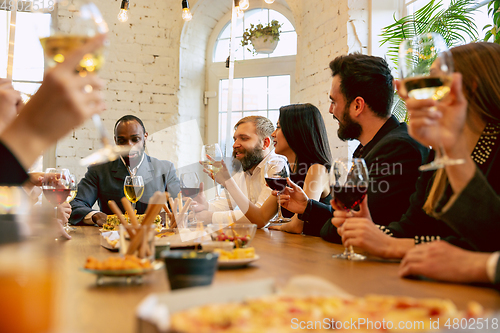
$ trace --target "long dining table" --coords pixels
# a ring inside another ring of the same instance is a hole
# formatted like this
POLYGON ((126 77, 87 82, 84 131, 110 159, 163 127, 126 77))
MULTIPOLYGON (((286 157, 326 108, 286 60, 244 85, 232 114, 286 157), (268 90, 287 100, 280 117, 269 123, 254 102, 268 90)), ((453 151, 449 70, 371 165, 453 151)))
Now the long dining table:
MULTIPOLYGON (((399 262, 370 258, 365 261, 348 261, 331 258, 333 254, 337 254, 343 251, 342 245, 328 243, 317 237, 289 234, 284 232, 262 229, 257 232, 252 244, 260 258, 246 268, 218 270, 214 276, 213 286, 272 277, 278 285, 286 283, 291 277, 304 274, 313 275, 324 279, 336 285, 354 296, 362 296, 369 294, 401 295, 415 297, 434 297, 451 299, 460 309, 464 309, 469 301, 477 301, 487 309, 496 310, 500 309, 500 294, 494 289, 485 286, 450 284, 421 279, 402 279, 397 276, 399 262)), ((129 284, 124 279, 112 280, 97 286, 95 276, 81 270, 88 256, 93 256, 101 260, 111 256, 119 255, 100 246, 100 233, 96 227, 77 227, 77 231, 71 232, 72 240, 57 239, 57 259, 58 291, 56 313, 56 331, 77 333, 90 332, 137 332, 137 323, 135 315, 136 308, 145 297, 152 293, 164 293, 170 290, 165 268, 160 269, 144 277, 142 284, 129 284)))

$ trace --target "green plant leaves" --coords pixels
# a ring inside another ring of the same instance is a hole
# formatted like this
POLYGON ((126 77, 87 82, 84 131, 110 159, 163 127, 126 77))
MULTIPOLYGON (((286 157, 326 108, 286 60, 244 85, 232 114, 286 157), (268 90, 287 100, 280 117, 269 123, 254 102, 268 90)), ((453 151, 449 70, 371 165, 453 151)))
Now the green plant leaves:
MULTIPOLYGON (((399 60, 398 56, 399 46, 404 39, 409 39, 415 36, 430 32, 435 32, 442 35, 448 47, 467 42, 463 34, 474 41, 478 39, 478 34, 477 29, 472 17, 473 10, 471 6, 477 3, 475 0, 452 0, 448 8, 444 8, 441 0, 431 0, 424 6, 413 14, 404 17, 398 20, 394 17, 395 22, 383 28, 380 35, 382 38, 380 45, 389 44, 387 56, 397 65, 399 60)), ((408 117, 405 104, 396 93, 394 101, 392 113, 401 121, 408 122, 408 117)), ((491 2, 496 2, 497 9, 500 4, 500 0, 495 0, 491 2)), ((500 34, 495 36, 500 39, 500 34)), ((492 35, 491 30, 487 34, 492 35)))
MULTIPOLYGON (((260 23, 255 26, 254 24, 250 24, 250 28, 246 29, 243 34, 243 38, 241 42, 241 46, 246 46, 250 43, 252 38, 256 38, 265 35, 271 36, 274 40, 279 40, 280 33, 280 29, 283 24, 280 24, 277 20, 273 20, 265 26, 260 23)), ((255 55, 255 49, 246 48, 255 55)))
POLYGON ((389 47, 388 54, 389 58, 397 64, 399 45, 402 41, 427 32, 435 32, 441 34, 449 47, 461 43, 467 42, 462 34, 464 34, 472 40, 478 40, 478 33, 472 17, 471 5, 475 4, 475 0, 452 0, 449 8, 443 8, 442 1, 432 0, 412 15, 405 16, 397 21, 394 16, 395 23, 385 27, 380 35, 382 38, 381 45, 388 43, 389 47))

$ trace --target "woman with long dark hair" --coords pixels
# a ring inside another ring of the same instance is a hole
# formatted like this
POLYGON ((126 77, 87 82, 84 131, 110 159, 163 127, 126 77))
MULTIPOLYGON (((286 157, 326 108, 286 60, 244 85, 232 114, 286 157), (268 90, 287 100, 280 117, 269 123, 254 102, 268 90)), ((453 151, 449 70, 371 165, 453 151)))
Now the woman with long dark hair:
MULTIPOLYGON (((329 202, 329 191, 328 174, 331 164, 331 155, 325 125, 319 110, 311 104, 295 104, 286 106, 280 108, 280 114, 276 129, 272 135, 274 142, 276 154, 284 155, 287 159, 290 167, 291 179, 302 187, 309 197, 316 200, 322 200, 329 202)), ((216 176, 217 181, 227 189, 247 218, 253 223, 257 224, 259 228, 263 228, 278 211, 277 197, 270 196, 260 208, 250 202, 230 177, 224 176, 224 172, 219 172, 216 176)), ((291 222, 282 225, 281 230, 298 233, 302 232, 304 223, 296 215, 283 209, 284 215, 289 217, 293 216, 291 222)), ((307 226, 304 231, 307 232, 307 226)))

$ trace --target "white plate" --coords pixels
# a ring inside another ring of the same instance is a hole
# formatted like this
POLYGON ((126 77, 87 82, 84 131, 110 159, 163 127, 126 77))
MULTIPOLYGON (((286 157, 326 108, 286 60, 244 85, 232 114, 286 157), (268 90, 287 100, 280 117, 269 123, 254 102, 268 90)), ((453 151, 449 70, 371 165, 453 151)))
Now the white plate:
POLYGON ((240 259, 222 260, 218 260, 218 266, 221 267, 240 267, 245 266, 259 259, 260 258, 258 255, 254 255, 256 256, 252 258, 240 259))
POLYGON ((101 237, 101 243, 100 241, 101 246, 109 250, 114 251, 118 251, 119 249, 119 240, 116 244, 114 248, 110 243, 109 244, 105 237, 109 237, 112 240, 117 240, 119 239, 119 235, 118 231, 108 231, 102 233, 100 239, 101 237))

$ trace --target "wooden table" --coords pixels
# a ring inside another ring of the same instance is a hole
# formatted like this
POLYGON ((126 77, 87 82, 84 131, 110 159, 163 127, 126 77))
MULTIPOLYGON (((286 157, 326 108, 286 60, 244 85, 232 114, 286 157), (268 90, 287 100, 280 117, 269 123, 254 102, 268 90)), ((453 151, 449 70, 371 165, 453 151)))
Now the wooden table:
MULTIPOLYGON (((332 254, 342 253, 343 249, 341 245, 331 244, 315 237, 288 234, 280 231, 258 230, 253 245, 261 258, 252 265, 244 269, 230 270, 219 270, 215 276, 214 284, 236 283, 240 281, 273 277, 280 283, 284 283, 294 275, 309 274, 321 277, 339 286, 353 295, 362 296, 368 293, 448 298, 455 302, 459 308, 464 308, 468 301, 475 300, 490 309, 500 309, 500 295, 493 289, 483 287, 440 283, 420 280, 400 279, 397 275, 398 263, 382 262, 374 260, 359 262, 351 262, 332 258, 332 254)), ((164 268, 146 277, 142 285, 128 285, 122 282, 96 286, 96 276, 78 270, 84 265, 86 257, 91 255, 101 259, 118 254, 110 252, 99 245, 99 231, 93 227, 78 227, 76 231, 71 233, 73 239, 69 241, 58 240, 59 277, 63 278, 60 286, 58 318, 58 331, 75 333, 88 332, 135 332, 135 308, 148 294, 156 292, 168 292, 169 288, 164 268)))

